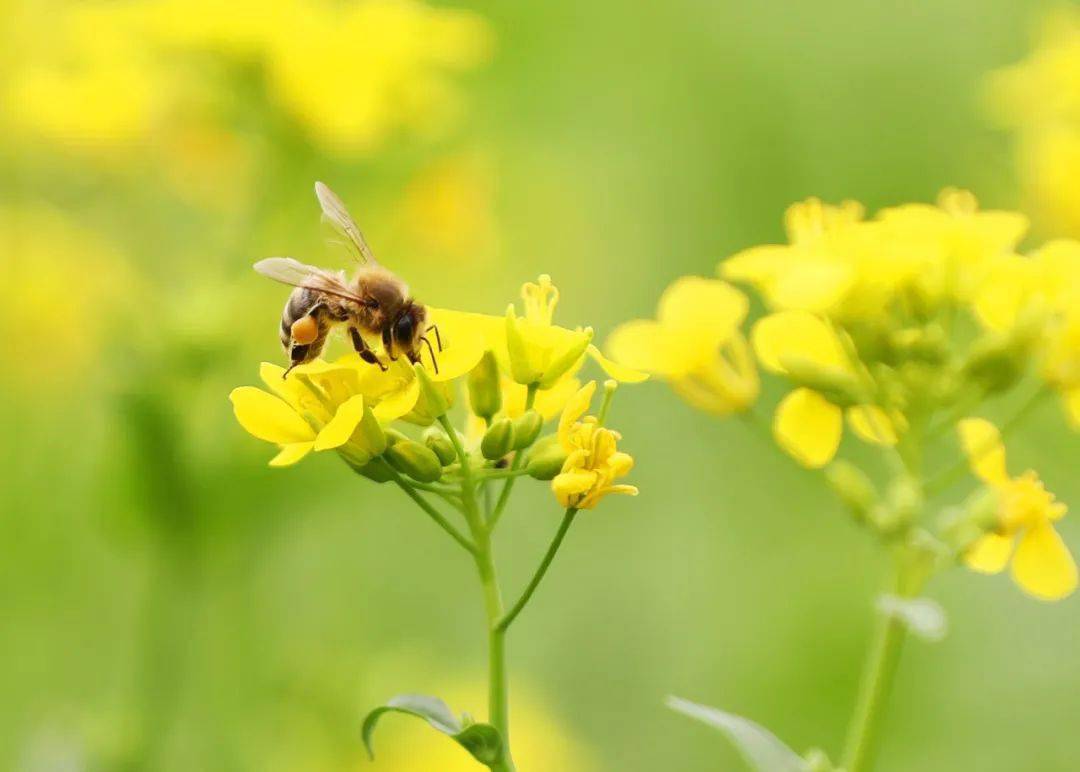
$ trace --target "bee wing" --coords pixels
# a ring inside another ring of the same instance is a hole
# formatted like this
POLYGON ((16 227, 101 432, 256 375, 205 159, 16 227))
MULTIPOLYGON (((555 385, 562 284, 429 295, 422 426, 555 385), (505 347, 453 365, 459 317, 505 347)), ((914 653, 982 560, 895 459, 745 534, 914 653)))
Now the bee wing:
POLYGON ((365 263, 378 264, 371 250, 367 244, 358 226, 339 197, 327 186, 321 182, 315 182, 315 192, 320 204, 324 217, 332 226, 336 232, 343 236, 356 248, 359 261, 365 263))
POLYGON ((288 285, 316 290, 364 305, 368 305, 368 301, 357 294, 338 277, 324 269, 304 264, 292 258, 284 257, 273 257, 261 260, 254 265, 254 269, 264 276, 288 285))

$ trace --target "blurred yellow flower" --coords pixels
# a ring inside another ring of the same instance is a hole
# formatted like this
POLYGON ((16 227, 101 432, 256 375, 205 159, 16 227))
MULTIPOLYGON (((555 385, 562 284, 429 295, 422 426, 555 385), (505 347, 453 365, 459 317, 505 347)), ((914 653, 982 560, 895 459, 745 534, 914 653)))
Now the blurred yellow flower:
POLYGON ((903 420, 899 413, 890 414, 878 405, 869 402, 859 379, 859 367, 846 352, 840 334, 819 317, 803 311, 781 311, 763 318, 755 324, 752 334, 753 347, 762 366, 771 372, 786 376, 799 386, 787 395, 777 407, 773 425, 774 438, 782 448, 807 468, 821 468, 834 458, 841 439, 845 406, 852 430, 863 440, 882 445, 896 444, 903 420))
POLYGON ((881 211, 874 220, 864 220, 862 206, 850 201, 831 207, 814 198, 791 206, 785 216, 790 244, 759 246, 742 251, 722 262, 718 270, 726 279, 752 284, 774 309, 809 311, 842 320, 878 319, 899 303, 917 303, 929 311, 946 301, 967 301, 980 283, 993 259, 1011 252, 1027 228, 1026 217, 1012 212, 979 211, 975 197, 963 190, 945 189, 937 205, 911 204, 881 211))
POLYGON ((600 425, 599 418, 586 415, 596 388, 596 381, 591 381, 583 387, 569 400, 559 421, 558 440, 567 457, 560 472, 552 481, 552 489, 560 505, 567 508, 592 509, 608 494, 637 495, 639 489, 630 485, 613 483, 630 472, 634 463, 631 456, 616 449, 621 435, 600 425))
POLYGON ((998 497, 998 527, 981 538, 966 552, 965 561, 971 569, 984 573, 999 573, 1011 561, 1013 579, 1024 591, 1042 600, 1058 600, 1071 594, 1077 587, 1077 565, 1052 523, 1065 516, 1066 508, 1047 491, 1035 471, 1028 471, 1017 477, 1010 477, 1006 468, 1005 450, 998 428, 984 419, 971 418, 962 420, 958 427, 961 441, 973 473, 994 490, 998 497))
POLYGON ((104 151, 138 154, 151 147, 165 147, 177 126, 206 123, 200 108, 210 104, 216 127, 233 130, 231 80, 204 62, 207 54, 242 67, 257 67, 267 83, 268 98, 300 123, 322 148, 353 155, 375 152, 388 137, 403 131, 424 138, 442 135, 462 110, 455 77, 484 63, 491 54, 492 36, 487 22, 475 12, 430 6, 418 0, 367 0, 341 5, 320 0, 286 0, 276 3, 151 0, 144 2, 51 3, 17 2, 0 21, 0 41, 14 51, 0 78, 0 93, 19 109, 4 112, 14 131, 105 160, 104 151))
POLYGON ((1016 160, 1028 207, 1043 226, 1054 232, 1080 235, 1080 192, 1075 183, 1080 171, 1080 81, 1075 74, 1080 71, 1080 13, 1072 6, 1063 6, 1046 15, 1033 51, 1023 61, 992 73, 988 79, 988 97, 992 112, 1001 125, 1016 134, 1016 160))
POLYGON ((673 390, 694 407, 721 416, 746 410, 757 398, 760 386, 758 375, 745 338, 740 330, 749 306, 745 296, 725 282, 697 277, 684 277, 677 280, 666 289, 659 301, 656 320, 637 320, 621 324, 608 338, 605 348, 612 359, 624 365, 656 375, 669 382, 673 390))

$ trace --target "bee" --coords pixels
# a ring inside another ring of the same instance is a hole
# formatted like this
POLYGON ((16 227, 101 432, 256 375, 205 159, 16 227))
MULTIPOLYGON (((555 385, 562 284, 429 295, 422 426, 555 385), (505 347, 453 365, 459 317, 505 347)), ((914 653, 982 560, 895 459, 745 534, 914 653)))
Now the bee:
POLYGON ((421 345, 426 345, 436 374, 438 369, 435 351, 425 333, 433 331, 440 352, 442 343, 437 327, 427 325, 427 308, 410 297, 407 284, 376 261, 359 228, 338 196, 320 181, 315 183, 315 192, 325 218, 346 243, 359 265, 351 282, 344 271, 333 271, 304 264, 290 257, 272 257, 257 262, 253 268, 260 274, 294 287, 285 305, 280 322, 280 340, 291 361, 285 375, 298 365, 312 361, 320 354, 332 329, 345 324, 354 349, 364 361, 385 371, 387 367, 370 345, 366 335, 379 339, 385 356, 394 362, 403 354, 412 363, 420 362, 421 345))

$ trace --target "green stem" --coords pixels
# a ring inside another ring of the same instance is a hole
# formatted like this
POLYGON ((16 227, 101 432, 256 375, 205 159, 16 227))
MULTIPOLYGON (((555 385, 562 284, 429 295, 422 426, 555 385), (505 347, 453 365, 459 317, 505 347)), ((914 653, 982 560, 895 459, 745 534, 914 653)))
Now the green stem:
POLYGON ((495 628, 503 613, 503 605, 494 560, 489 528, 479 509, 476 495, 477 489, 470 460, 449 420, 444 414, 438 419, 450 438, 461 464, 462 494, 465 515, 476 544, 474 556, 483 590, 487 620, 489 661, 489 723, 499 732, 504 744, 504 758, 491 767, 496 772, 515 772, 510 746, 508 691, 506 667, 505 634, 495 628))
MULTIPOLYGON (((523 449, 515 453, 509 472, 513 473, 505 481, 488 523, 488 530, 493 529, 502 515, 510 496, 525 454, 523 449)), ((527 392, 525 406, 526 412, 533 407, 539 384, 529 384, 527 392)))
POLYGON ((529 602, 548 570, 564 539, 578 511, 575 507, 567 509, 561 524, 541 563, 521 596, 508 613, 503 616, 496 626, 496 631, 505 632, 529 602))
MULTIPOLYGON (((884 717, 885 704, 891 691, 900 657, 906 630, 906 624, 894 615, 882 613, 873 646, 868 656, 844 752, 842 765, 846 772, 869 772, 873 765, 876 739, 884 717)), ((897 580, 893 590, 901 589, 897 580)))
POLYGON ((438 525, 460 545, 467 551, 475 556, 477 552, 476 546, 457 530, 447 519, 416 491, 410 483, 406 481, 395 471, 391 471, 394 480, 401 489, 438 525))
MULTIPOLYGON (((1014 429, 1021 425, 1051 392, 1047 386, 1042 386, 1033 393, 1008 420, 1002 423, 999 428, 999 433, 1002 439, 1006 438, 1014 429)), ((947 469, 941 472, 927 482, 926 489, 928 495, 934 495, 943 491, 960 480, 967 472, 972 462, 967 458, 963 458, 947 469)), ((971 454, 977 462, 986 454, 994 448, 992 443, 983 448, 978 448, 971 454)))

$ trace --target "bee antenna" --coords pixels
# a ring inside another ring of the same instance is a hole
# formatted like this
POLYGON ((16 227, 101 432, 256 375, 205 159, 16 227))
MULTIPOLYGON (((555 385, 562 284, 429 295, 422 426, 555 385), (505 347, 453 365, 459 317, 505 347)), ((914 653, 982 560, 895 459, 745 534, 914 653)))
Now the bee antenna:
POLYGON ((422 341, 427 345, 434 369, 435 374, 439 373, 438 365, 432 345, 429 339, 425 336, 421 336, 420 339, 422 341))

